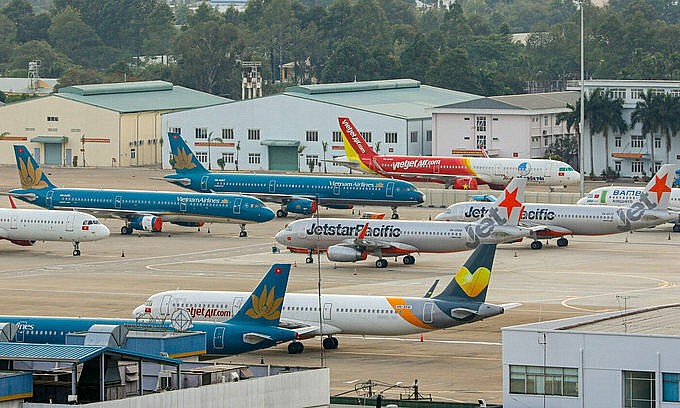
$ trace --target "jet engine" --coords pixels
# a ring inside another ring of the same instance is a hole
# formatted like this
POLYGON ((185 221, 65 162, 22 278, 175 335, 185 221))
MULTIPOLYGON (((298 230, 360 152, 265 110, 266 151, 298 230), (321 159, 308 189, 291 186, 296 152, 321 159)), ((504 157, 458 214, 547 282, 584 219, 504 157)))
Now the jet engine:
POLYGON ((287 212, 308 215, 315 213, 317 209, 317 201, 313 200, 301 198, 287 202, 286 207, 287 212))
POLYGON ((336 245, 329 247, 327 251, 327 256, 330 261, 339 262, 353 262, 367 259, 367 251, 361 251, 351 247, 336 245))
POLYGON ((132 229, 146 231, 160 232, 162 228, 162 219, 159 217, 148 215, 131 219, 129 224, 132 229))
POLYGON ((178 221, 174 222, 171 222, 171 224, 173 224, 184 227, 200 227, 204 226, 205 223, 203 222, 191 222, 178 221))
POLYGON ((34 245, 36 241, 34 240, 10 240, 10 242, 16 245, 23 246, 32 246, 34 245))

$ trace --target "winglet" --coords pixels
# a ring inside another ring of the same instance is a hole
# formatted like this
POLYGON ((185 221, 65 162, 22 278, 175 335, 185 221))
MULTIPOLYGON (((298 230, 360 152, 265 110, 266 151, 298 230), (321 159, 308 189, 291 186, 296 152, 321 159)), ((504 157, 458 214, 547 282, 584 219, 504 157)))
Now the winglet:
POLYGON ((22 145, 14 145, 15 156, 22 188, 26 190, 38 190, 56 188, 49 180, 26 147, 22 145))
POLYGON ((348 159, 360 163, 361 169, 371 172, 370 165, 373 158, 378 155, 376 153, 368 144, 350 120, 349 118, 343 117, 339 117, 338 120, 342 132, 345 151, 348 159))
POLYGON ((475 302, 483 303, 485 300, 491 274, 496 248, 496 244, 480 244, 470 256, 463 266, 459 269, 445 289, 438 295, 433 299, 448 300, 467 300, 475 302))
POLYGON ((493 204, 485 218, 491 218, 496 224, 503 225, 517 226, 524 208, 523 203, 527 179, 523 178, 514 178, 506 187, 502 193, 493 204))
POLYGON ((262 326, 278 326, 289 276, 291 264, 274 264, 270 269, 238 312, 229 322, 262 326))
POLYGON ((17 208, 15 203, 11 195, 8 195, 8 198, 12 209, 16 209, 17 208))
POLYGON ((368 226, 369 228, 369 223, 366 223, 365 225, 359 234, 357 238, 357 239, 362 240, 364 239, 367 232, 368 226))
POLYGON ((169 132, 168 135, 172 157, 174 160, 172 163, 177 174, 190 173, 208 173, 204 166, 199 162, 195 155, 189 147, 186 142, 179 133, 169 132))
POLYGON ((644 192, 641 193, 639 201, 643 203, 648 209, 667 209, 669 203, 675 171, 678 170, 679 166, 671 164, 664 164, 649 182, 646 186, 644 192))

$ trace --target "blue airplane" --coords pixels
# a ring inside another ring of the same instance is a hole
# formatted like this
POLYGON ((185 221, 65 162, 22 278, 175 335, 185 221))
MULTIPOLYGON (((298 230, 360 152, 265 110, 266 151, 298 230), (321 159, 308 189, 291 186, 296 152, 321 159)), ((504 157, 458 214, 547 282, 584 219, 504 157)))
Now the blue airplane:
POLYGON ((274 212, 260 200, 254 197, 234 195, 122 190, 67 188, 59 188, 51 183, 25 146, 15 145, 14 149, 22 188, 10 190, 8 194, 29 203, 48 209, 74 209, 89 213, 102 218, 119 218, 125 220, 125 225, 121 229, 121 234, 126 235, 132 234, 133 230, 154 231, 161 231, 164 221, 187 227, 200 227, 206 222, 237 223, 241 226, 240 237, 247 237, 246 223, 265 222, 274 218, 274 212))
POLYGON ((65 344, 67 334, 88 331, 92 325, 98 324, 115 325, 124 325, 130 330, 150 329, 155 330, 184 331, 188 330, 206 332, 206 354, 211 355, 232 355, 270 347, 281 343, 295 340, 298 336, 296 331, 278 327, 291 266, 290 264, 274 264, 233 318, 225 322, 193 321, 185 309, 176 311, 167 322, 142 318, 134 319, 27 316, 0 316, 0 323, 12 323, 17 326, 16 341, 28 343, 65 344))
POLYGON ((392 219, 398 219, 397 207, 421 204, 424 200, 424 194, 409 182, 382 178, 262 174, 226 174, 209 172, 197 159, 179 133, 170 132, 168 136, 176 174, 166 175, 163 179, 194 191, 201 192, 240 193, 255 196, 265 201, 278 203, 282 206, 276 213, 277 217, 286 217, 289 212, 307 215, 315 213, 318 205, 338 209, 349 209, 356 205, 390 206, 393 210, 392 219))

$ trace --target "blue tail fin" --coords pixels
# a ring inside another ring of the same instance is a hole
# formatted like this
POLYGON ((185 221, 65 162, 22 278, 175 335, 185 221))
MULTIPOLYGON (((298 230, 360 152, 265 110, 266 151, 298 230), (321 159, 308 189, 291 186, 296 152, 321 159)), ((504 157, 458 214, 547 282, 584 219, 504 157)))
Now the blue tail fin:
POLYGON ((278 326, 287 285, 291 266, 290 264, 273 264, 269 271, 261 281, 236 315, 230 319, 230 323, 235 323, 266 326, 278 326))
POLYGON ((438 295, 434 297, 435 299, 448 300, 467 300, 482 303, 485 301, 496 249, 496 244, 481 244, 476 249, 461 268, 460 268, 446 288, 438 295))
POLYGON ((178 174, 187 173, 205 173, 209 172, 205 168, 196 158, 194 154, 180 134, 171 132, 168 135, 172 157, 174 160, 172 163, 173 167, 178 174))
POLYGON ((14 145, 14 150, 22 188, 26 190, 38 190, 56 188, 49 180, 26 147, 21 145, 14 145))

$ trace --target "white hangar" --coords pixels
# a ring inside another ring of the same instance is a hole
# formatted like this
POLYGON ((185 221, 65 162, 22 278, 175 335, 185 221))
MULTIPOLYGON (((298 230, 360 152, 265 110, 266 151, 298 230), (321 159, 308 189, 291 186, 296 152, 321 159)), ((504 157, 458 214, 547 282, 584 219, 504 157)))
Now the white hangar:
MULTIPOLYGON (((432 153, 432 108, 481 98, 476 95, 423 85, 419 81, 407 79, 296 86, 288 88, 281 94, 181 112, 166 113, 162 117, 162 128, 165 135, 168 131, 181 133, 205 168, 219 169, 218 158, 225 169, 301 171, 327 172, 347 172, 347 168, 319 162, 345 155, 338 120, 340 116, 349 117, 369 142, 381 154, 421 154, 428 155, 432 153)), ((169 147, 166 142, 163 146, 163 166, 169 168, 169 147)))

